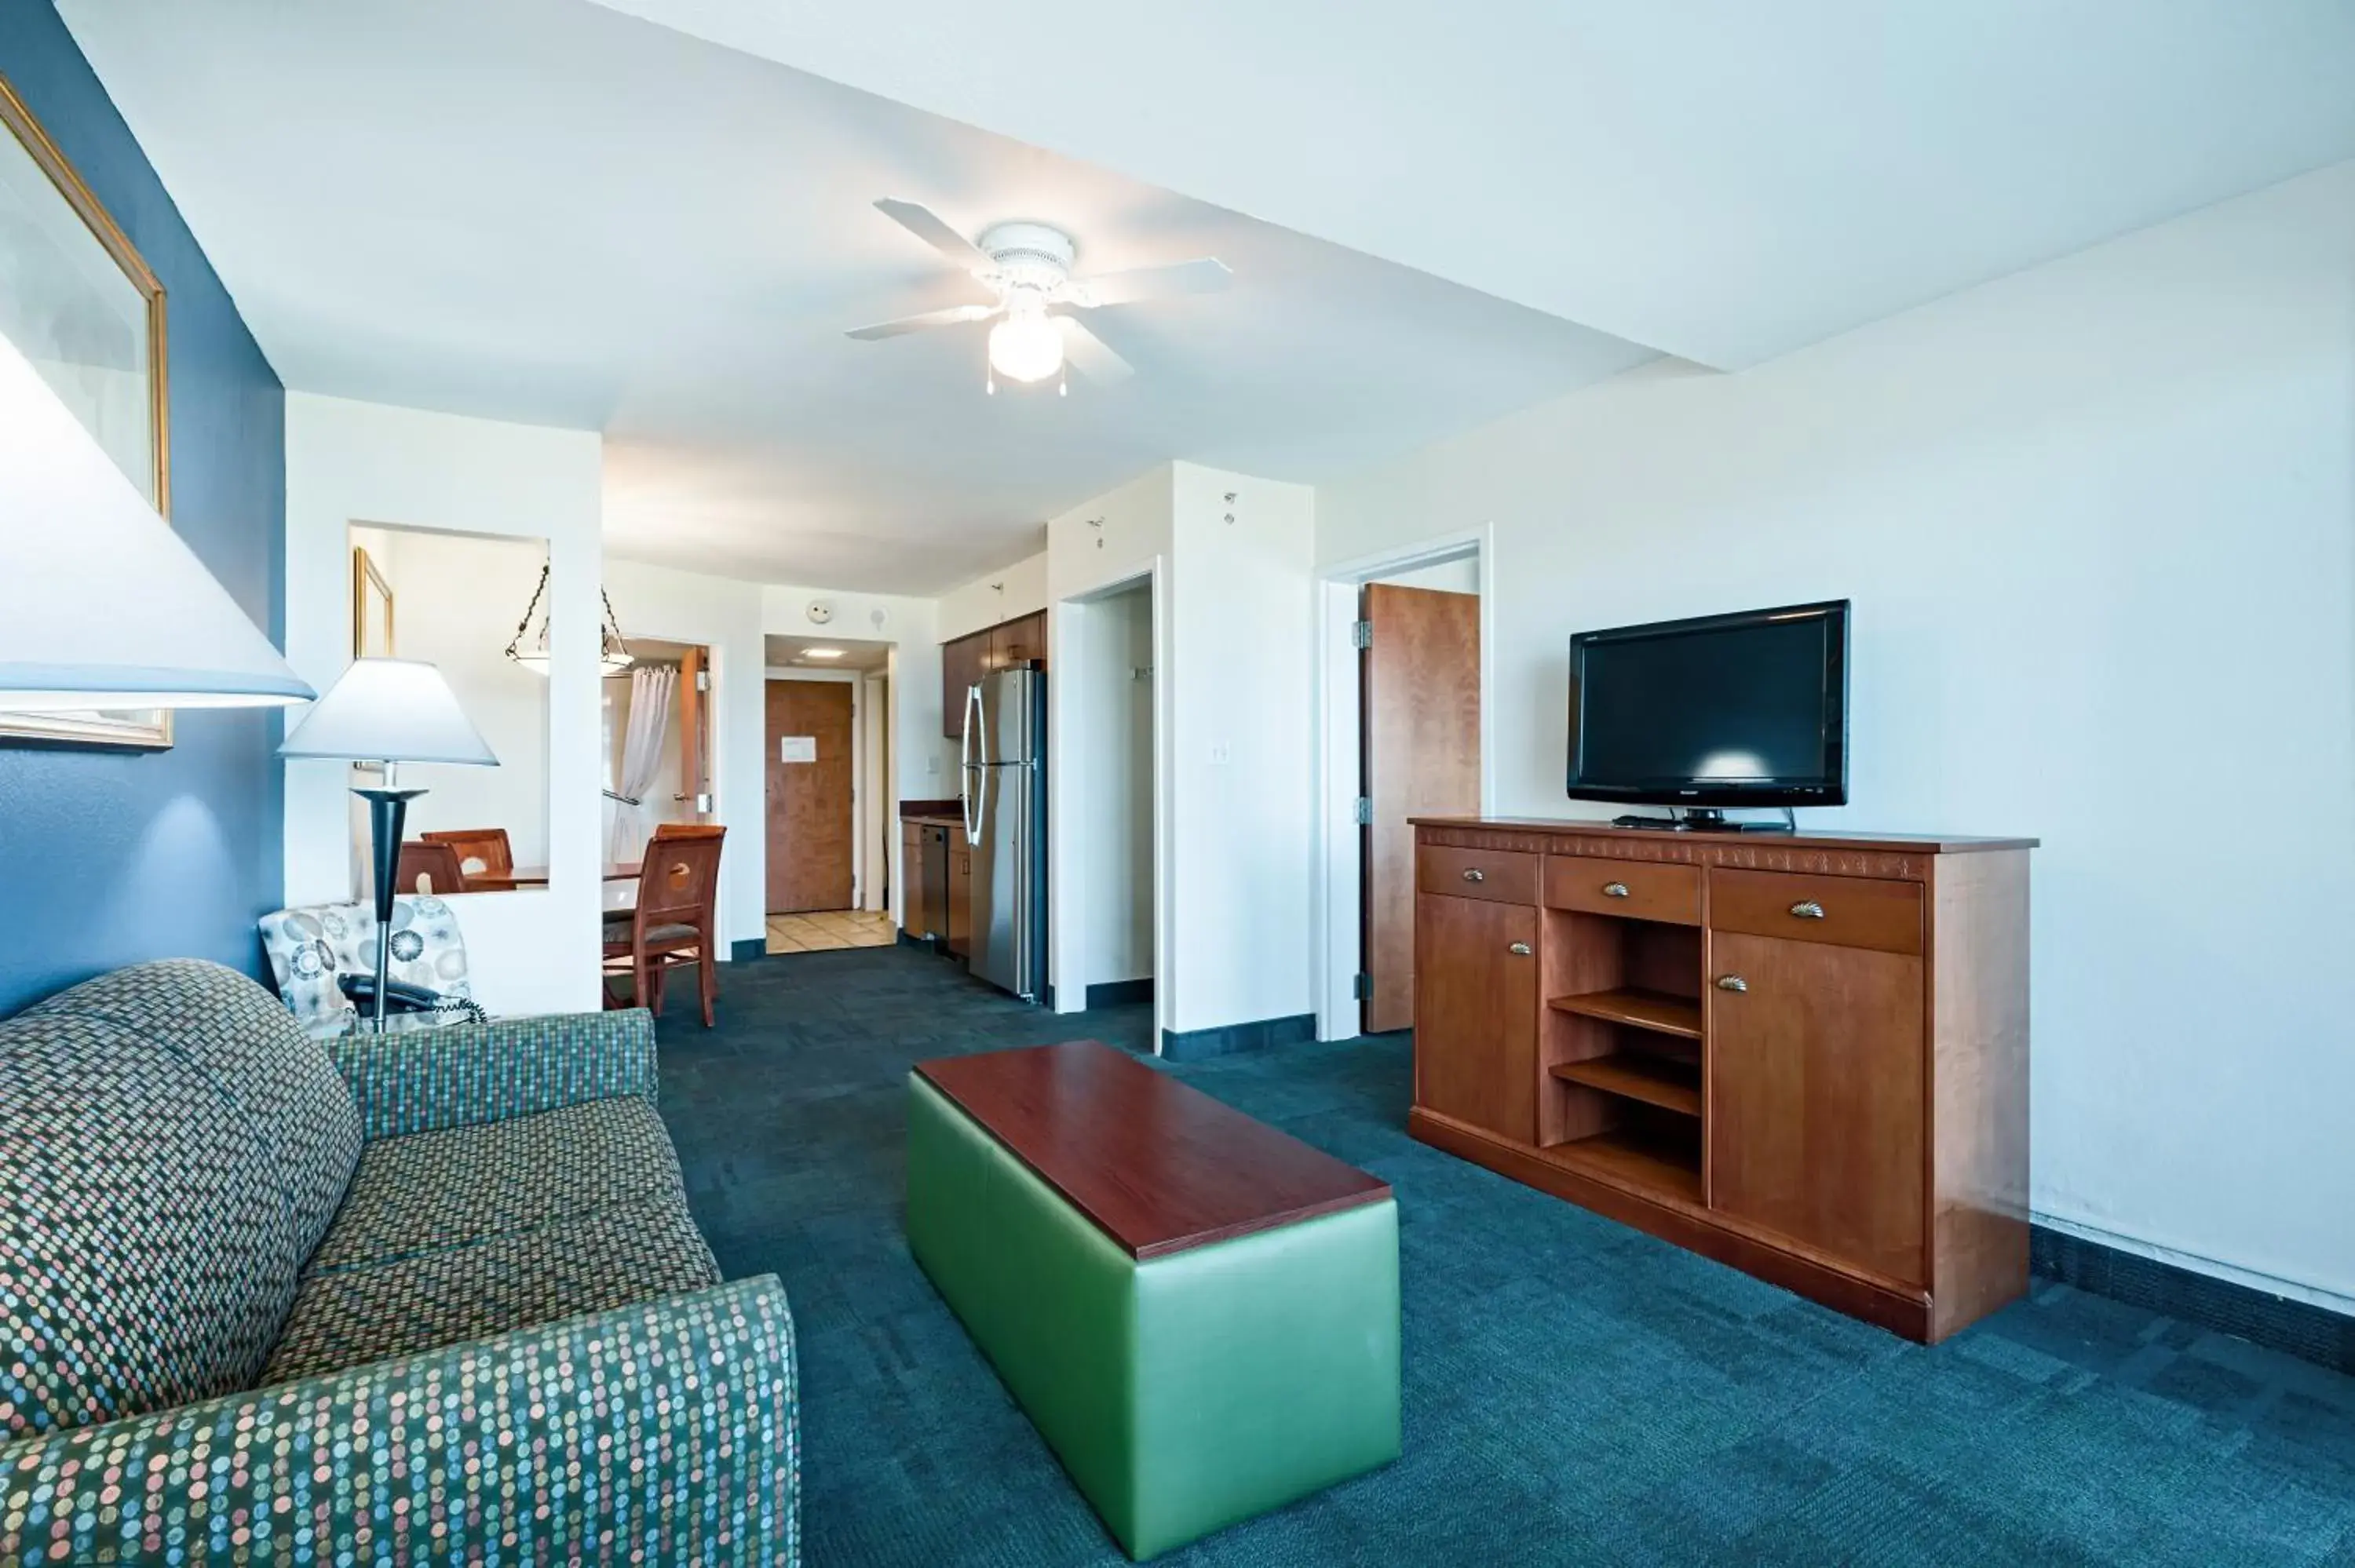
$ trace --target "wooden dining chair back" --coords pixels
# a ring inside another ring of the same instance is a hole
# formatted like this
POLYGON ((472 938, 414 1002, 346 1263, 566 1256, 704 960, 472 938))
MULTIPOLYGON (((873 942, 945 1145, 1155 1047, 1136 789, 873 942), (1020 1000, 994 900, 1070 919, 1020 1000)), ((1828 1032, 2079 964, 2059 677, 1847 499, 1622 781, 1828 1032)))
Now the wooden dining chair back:
POLYGON ((462 872, 471 891, 512 886, 514 864, 507 832, 502 828, 425 832, 421 836, 425 842, 449 845, 458 855, 462 872))
POLYGON ((645 1005, 660 1014, 665 971, 674 968, 696 967, 703 1022, 708 1029, 716 1022, 716 895, 725 830, 721 825, 659 824, 645 847, 634 911, 608 917, 603 933, 609 1006, 645 1005), (613 995, 611 985, 625 974, 632 980, 632 996, 626 1002, 613 995))
POLYGON ((400 845, 396 870, 396 896, 444 895, 469 891, 459 855, 451 845, 425 841, 406 841, 400 845))

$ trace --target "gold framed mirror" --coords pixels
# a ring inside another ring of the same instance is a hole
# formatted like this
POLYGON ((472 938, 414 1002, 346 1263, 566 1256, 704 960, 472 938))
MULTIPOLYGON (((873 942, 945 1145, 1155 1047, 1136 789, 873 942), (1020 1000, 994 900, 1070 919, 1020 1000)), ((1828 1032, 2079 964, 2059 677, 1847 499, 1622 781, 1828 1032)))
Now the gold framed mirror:
MULTIPOLYGON (((0 334, 18 349, 162 516, 170 516, 165 302, 161 282, 4 76, 0 80, 0 334)), ((88 746, 158 748, 172 745, 172 715, 163 708, 23 714, 0 711, 0 741, 30 740, 88 746)))

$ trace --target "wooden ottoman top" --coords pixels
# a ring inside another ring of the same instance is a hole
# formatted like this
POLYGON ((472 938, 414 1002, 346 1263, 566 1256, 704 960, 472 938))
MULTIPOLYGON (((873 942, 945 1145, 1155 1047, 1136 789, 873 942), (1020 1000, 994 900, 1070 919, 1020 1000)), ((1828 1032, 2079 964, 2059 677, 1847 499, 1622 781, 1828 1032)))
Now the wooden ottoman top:
POLYGON ((927 1060, 915 1072, 993 1136, 1131 1255, 1142 1261, 1383 1200, 1391 1195, 1389 1185, 1099 1042, 1084 1041, 927 1060))

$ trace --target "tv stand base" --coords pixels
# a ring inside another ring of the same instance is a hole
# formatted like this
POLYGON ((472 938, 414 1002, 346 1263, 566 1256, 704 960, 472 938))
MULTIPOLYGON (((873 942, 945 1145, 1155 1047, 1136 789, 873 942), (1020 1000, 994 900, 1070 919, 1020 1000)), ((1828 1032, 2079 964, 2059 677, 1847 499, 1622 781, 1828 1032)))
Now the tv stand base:
POLYGON ((1625 814, 1613 819, 1613 827, 1676 832, 1744 832, 1796 833, 1796 818, 1790 808, 1782 808, 1785 821, 1779 822, 1731 821, 1721 810, 1710 808, 1671 808, 1672 814, 1666 818, 1625 814))

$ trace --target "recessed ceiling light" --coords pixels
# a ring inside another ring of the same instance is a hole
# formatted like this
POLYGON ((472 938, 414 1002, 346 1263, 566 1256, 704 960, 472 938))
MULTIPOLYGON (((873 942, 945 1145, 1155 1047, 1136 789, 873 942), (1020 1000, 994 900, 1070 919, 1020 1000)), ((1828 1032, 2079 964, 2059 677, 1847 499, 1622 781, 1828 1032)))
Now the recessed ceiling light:
POLYGON ((826 660, 838 659, 845 656, 845 651, 838 648, 807 648, 803 651, 803 657, 808 659, 826 660))

